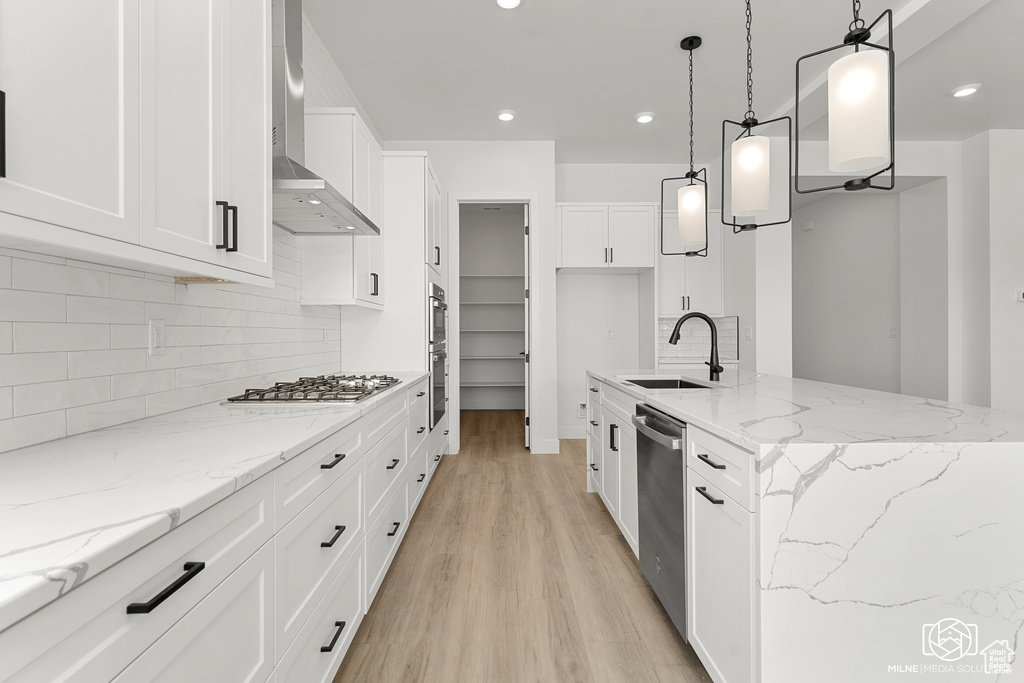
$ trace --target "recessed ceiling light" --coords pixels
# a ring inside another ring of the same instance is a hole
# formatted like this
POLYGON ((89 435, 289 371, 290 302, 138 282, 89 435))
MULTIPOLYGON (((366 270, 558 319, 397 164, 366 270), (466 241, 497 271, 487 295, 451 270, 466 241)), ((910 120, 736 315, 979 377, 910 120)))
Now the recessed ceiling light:
POLYGON ((322 203, 320 200, 315 199, 311 199, 310 198, 309 203, 314 205, 318 205, 322 203))
POLYGON ((636 119, 637 123, 645 124, 653 121, 655 114, 652 112, 642 112, 636 115, 636 119))
POLYGON ((504 109, 499 111, 497 115, 499 120, 505 122, 509 122, 513 120, 516 116, 516 112, 512 110, 508 109, 504 109))
POLYGON ((513 9, 519 6, 521 0, 496 0, 498 5, 502 8, 507 9, 513 9))
POLYGON ((960 86, 952 90, 951 93, 954 97, 959 98, 970 96, 977 92, 981 87, 981 83, 973 83, 960 86))
POLYGON ((355 230, 355 227, 350 225, 349 225, 345 227, 347 228, 345 229, 351 230, 355 230))

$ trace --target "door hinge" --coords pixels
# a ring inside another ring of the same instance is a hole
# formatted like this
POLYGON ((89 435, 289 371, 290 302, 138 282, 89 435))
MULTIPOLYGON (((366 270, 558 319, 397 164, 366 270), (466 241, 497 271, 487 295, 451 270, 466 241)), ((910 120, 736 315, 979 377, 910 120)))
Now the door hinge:
POLYGON ((526 426, 530 426, 530 419, 531 418, 527 417, 525 419, 525 424, 526 426))
POLYGON ((529 299, 529 289, 526 289, 525 292, 525 298, 529 299))
POLYGON ((528 363, 530 362, 530 356, 528 352, 526 355, 525 353, 525 362, 528 363))
POLYGON ((525 235, 529 235, 529 225, 525 226, 525 235))

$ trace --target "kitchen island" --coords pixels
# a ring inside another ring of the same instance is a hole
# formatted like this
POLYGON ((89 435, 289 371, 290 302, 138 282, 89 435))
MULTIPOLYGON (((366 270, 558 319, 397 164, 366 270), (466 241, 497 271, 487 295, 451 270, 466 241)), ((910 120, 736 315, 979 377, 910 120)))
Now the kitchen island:
MULTIPOLYGON (((1024 621, 1024 498, 1024 418, 989 409, 795 379, 744 372, 725 372, 715 389, 647 390, 623 380, 659 375, 649 370, 587 373, 592 399, 627 396, 687 422, 687 631, 689 638, 715 681, 777 683, 904 681, 908 676, 957 681, 1024 680, 1024 665, 1012 665, 1024 621), (693 455, 709 453, 737 473, 731 481, 693 455), (714 538, 695 525, 717 513, 728 513, 714 538), (747 615, 739 632, 721 627, 730 622, 727 614, 747 615), (716 594, 721 613, 711 610, 704 591, 716 594), (722 594, 720 585, 739 577, 739 583, 722 594), (742 486, 750 485, 749 503, 742 486), (735 665, 746 657, 749 667, 735 665)), ((635 492, 626 490, 629 474, 615 474, 620 510, 635 492)), ((707 374, 695 373, 692 378, 707 382, 707 374)))

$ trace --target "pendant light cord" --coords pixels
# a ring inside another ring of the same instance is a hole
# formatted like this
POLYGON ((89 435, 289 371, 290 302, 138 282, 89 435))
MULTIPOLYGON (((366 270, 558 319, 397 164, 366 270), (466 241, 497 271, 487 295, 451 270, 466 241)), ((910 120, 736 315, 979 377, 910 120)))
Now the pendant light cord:
POLYGON ((861 0, 852 0, 854 18, 849 27, 851 31, 858 28, 862 28, 865 26, 865 22, 860 18, 861 0))
POLYGON ((689 136, 690 158, 690 173, 694 173, 694 127, 693 123, 694 119, 693 110, 693 52, 691 49, 689 52, 689 136))
POLYGON ((752 48, 751 28, 752 24, 751 0, 746 0, 746 26, 747 48, 747 85, 748 107, 746 114, 746 119, 750 120, 755 119, 755 114, 753 110, 753 97, 752 93, 753 89, 752 48))

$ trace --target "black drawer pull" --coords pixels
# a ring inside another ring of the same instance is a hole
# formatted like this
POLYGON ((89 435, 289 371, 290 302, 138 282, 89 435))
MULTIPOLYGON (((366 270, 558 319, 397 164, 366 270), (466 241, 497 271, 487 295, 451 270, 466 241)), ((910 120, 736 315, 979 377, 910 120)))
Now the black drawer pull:
POLYGON ((229 204, 225 201, 217 201, 214 203, 222 208, 222 222, 223 230, 222 243, 215 246, 218 249, 228 249, 228 222, 229 204))
POLYGON ((420 391, 422 392, 417 393, 416 398, 425 396, 425 392, 420 391))
POLYGON ((386 467, 386 469, 391 470, 395 469, 398 465, 400 463, 400 459, 392 459, 392 464, 386 467))
POLYGON ((421 474, 419 479, 418 479, 416 483, 421 483, 425 480, 426 474, 424 473, 425 474, 421 474))
POLYGON ((706 464, 713 468, 717 470, 725 470, 728 466, 720 464, 714 462, 705 454, 697 454, 697 458, 706 464))
POLYGON ((710 502, 716 505, 720 505, 724 504, 724 500, 716 499, 706 492, 706 487, 696 487, 697 491, 710 502))
MULTIPOLYGON (((228 205, 228 211, 232 213, 232 236, 233 246, 226 249, 226 252, 238 252, 238 207, 233 205, 228 205)), ((225 229, 225 235, 226 233, 226 227, 225 229)))
POLYGON ((324 542, 320 544, 322 548, 331 548, 337 541, 346 530, 346 525, 336 525, 335 528, 336 532, 330 541, 324 542))
POLYGON ((395 522, 393 523, 394 527, 393 530, 387 534, 388 537, 392 537, 396 535, 401 524, 401 522, 395 522))
POLYGON ((441 258, 439 245, 434 247, 435 251, 435 264, 433 265, 440 265, 440 260, 441 258))
POLYGON ((447 436, 449 434, 449 430, 444 430, 443 435, 447 436))
POLYGON ((441 458, 441 454, 439 454, 435 456, 434 461, 436 462, 440 460, 441 458))
POLYGON ((418 429, 416 433, 419 434, 423 433, 426 429, 426 427, 422 427, 418 429))
POLYGON ((198 575, 205 567, 205 562, 186 562, 183 567, 185 572, 184 574, 146 603, 132 603, 127 606, 127 614, 147 614, 151 612, 169 597, 198 575))
POLYGON ((591 463, 590 466, 593 471, 599 471, 599 470, 594 463, 591 463))
POLYGON ((335 459, 330 462, 326 464, 321 464, 320 468, 326 470, 333 469, 337 465, 343 460, 344 460, 347 454, 341 453, 343 454, 336 454, 335 459))
POLYGON ((596 427, 599 426, 599 423, 591 420, 589 422, 591 425, 596 427))
POLYGON ((346 621, 336 621, 334 625, 338 628, 329 645, 320 647, 320 651, 323 653, 327 653, 333 650, 341 635, 346 625, 346 621))
POLYGON ((598 389, 593 387, 589 387, 590 391, 594 393, 598 393, 598 389))
POLYGON ((6 177, 6 116, 5 93, 0 90, 0 178, 6 177))

